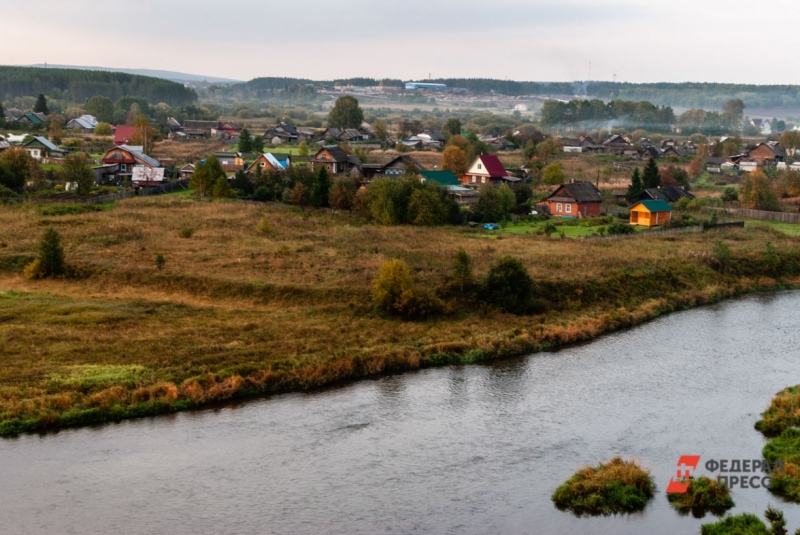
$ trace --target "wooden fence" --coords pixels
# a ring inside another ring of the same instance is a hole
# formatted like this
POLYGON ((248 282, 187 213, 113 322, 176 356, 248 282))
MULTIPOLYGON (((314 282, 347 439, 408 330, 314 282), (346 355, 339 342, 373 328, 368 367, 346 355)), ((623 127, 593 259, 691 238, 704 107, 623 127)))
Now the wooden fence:
POLYGON ((800 213, 779 212, 755 210, 736 208, 729 208, 725 211, 738 217, 769 221, 774 221, 788 223, 800 223, 800 213))

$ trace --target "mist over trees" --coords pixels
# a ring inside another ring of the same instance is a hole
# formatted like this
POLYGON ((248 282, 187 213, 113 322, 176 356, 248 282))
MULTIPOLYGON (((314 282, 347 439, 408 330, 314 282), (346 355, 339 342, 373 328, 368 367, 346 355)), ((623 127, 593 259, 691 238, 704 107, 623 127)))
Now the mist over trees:
POLYGON ((667 130, 675 121, 675 114, 671 107, 660 107, 646 101, 636 102, 617 100, 606 103, 598 99, 592 100, 573 100, 566 102, 551 100, 544 102, 542 109, 542 125, 550 127, 561 125, 585 128, 593 128, 604 127, 610 124, 616 127, 645 127, 651 130, 667 130))

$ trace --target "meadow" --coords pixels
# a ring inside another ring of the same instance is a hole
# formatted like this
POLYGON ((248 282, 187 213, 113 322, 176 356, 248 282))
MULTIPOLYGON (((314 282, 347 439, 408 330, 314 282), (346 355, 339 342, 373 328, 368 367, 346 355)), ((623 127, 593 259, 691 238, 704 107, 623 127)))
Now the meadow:
POLYGON ((471 362, 520 354, 584 340, 673 311, 753 290, 794 285, 800 278, 800 239, 763 225, 731 230, 591 242, 507 231, 487 239, 487 231, 465 227, 377 226, 346 213, 229 201, 205 202, 183 194, 131 199, 85 212, 22 204, 0 208, 0 435, 95 423, 180 410, 235 398, 315 388, 336 382, 439 365, 471 362), (455 254, 461 248, 470 256, 477 279, 505 254, 521 259, 528 268, 544 312, 527 317, 500 313, 453 288, 450 278, 455 254), (440 295, 448 304, 447 313, 421 322, 382 317, 371 305, 371 285, 384 261, 397 258, 406 261, 418 286, 440 295), (21 272, 36 256, 40 238, 51 225, 62 236, 71 278, 28 281, 21 272), (164 266, 156 266, 156 255, 163 255, 164 266))

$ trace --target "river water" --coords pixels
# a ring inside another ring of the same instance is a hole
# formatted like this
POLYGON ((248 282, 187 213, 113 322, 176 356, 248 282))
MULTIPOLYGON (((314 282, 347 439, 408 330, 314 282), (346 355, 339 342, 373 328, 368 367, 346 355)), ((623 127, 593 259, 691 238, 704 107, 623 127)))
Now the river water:
MULTIPOLYGON (((759 459, 764 440, 752 426, 777 390, 800 382, 800 292, 787 292, 743 298, 664 317, 635 329, 609 335, 586 345, 478 366, 456 366, 382 378, 315 393, 286 395, 203 411, 0 441, 0 534, 411 534, 506 534, 594 533, 603 534, 698 534, 701 520, 677 515, 663 495, 680 455, 702 455, 701 466, 709 459, 759 459), (552 507, 550 493, 581 466, 607 460, 616 455, 637 458, 654 473, 660 492, 642 514, 580 519, 552 507)), ((785 504, 764 490, 738 489, 733 492, 736 510, 761 514, 769 503, 784 507, 791 531, 800 526, 800 506, 785 504)))

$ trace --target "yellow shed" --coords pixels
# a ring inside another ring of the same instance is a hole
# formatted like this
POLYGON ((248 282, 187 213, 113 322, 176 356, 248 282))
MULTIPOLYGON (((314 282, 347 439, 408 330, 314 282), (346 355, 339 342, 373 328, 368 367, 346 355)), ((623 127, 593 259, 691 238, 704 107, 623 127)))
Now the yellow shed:
POLYGON ((655 226, 663 225, 670 221, 673 208, 665 200, 648 200, 646 201, 641 201, 634 205, 630 209, 630 224, 650 227, 655 226))

